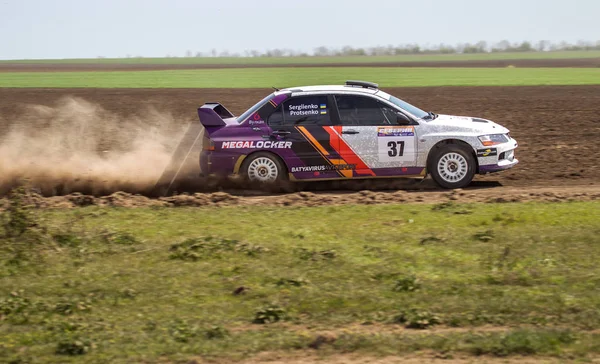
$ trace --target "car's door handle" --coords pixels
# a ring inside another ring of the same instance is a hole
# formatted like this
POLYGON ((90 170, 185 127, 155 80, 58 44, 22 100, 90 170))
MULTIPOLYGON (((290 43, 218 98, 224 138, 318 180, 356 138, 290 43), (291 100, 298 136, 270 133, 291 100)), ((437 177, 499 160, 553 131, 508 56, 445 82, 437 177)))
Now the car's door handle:
POLYGON ((345 130, 341 132, 343 133, 341 134, 357 134, 360 132, 356 130, 345 130))
POLYGON ((281 136, 286 136, 290 134, 291 134, 291 132, 283 130, 276 130, 278 131, 274 131, 273 130, 272 135, 281 136))

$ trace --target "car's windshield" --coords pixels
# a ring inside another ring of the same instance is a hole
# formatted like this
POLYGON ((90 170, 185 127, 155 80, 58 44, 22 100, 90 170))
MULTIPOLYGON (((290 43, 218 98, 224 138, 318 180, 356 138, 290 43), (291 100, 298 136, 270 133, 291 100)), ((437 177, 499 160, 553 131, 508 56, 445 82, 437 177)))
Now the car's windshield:
POLYGON ((263 104, 271 99, 274 95, 274 93, 272 93, 257 103, 237 118, 238 123, 241 123, 259 109, 263 104))
POLYGON ((396 97, 392 96, 391 95, 389 101, 393 103, 403 109, 407 111, 418 118, 422 119, 428 117, 429 113, 422 110, 417 107, 410 104, 396 97))

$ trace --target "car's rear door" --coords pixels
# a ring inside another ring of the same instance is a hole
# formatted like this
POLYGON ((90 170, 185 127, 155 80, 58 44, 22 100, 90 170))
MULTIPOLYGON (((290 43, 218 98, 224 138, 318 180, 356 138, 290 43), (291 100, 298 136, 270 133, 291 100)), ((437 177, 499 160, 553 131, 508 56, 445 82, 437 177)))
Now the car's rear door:
POLYGON ((337 140, 333 146, 330 135, 325 129, 337 123, 337 116, 331 113, 333 98, 325 94, 317 95, 303 95, 293 96, 279 105, 275 111, 268 118, 267 122, 272 131, 272 136, 281 140, 292 142, 292 151, 294 155, 286 161, 290 173, 297 179, 337 178, 341 176, 336 167, 337 158, 335 152, 337 145, 337 140))
POLYGON ((416 136, 414 126, 407 122, 402 125, 398 117, 399 111, 373 97, 357 95, 334 95, 341 124, 337 129, 341 137, 340 151, 343 158, 347 161, 357 164, 356 176, 377 176, 410 174, 410 167, 416 166, 416 136))

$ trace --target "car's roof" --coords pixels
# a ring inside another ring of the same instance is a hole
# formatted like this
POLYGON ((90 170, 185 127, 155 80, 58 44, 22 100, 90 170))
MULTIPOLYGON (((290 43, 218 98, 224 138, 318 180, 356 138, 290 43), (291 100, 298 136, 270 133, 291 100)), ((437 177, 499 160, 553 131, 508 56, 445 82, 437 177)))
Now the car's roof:
POLYGON ((386 100, 390 100, 391 95, 376 88, 372 88, 343 85, 318 85, 316 86, 300 86, 283 89, 274 93, 276 95, 287 93, 290 93, 298 95, 309 95, 312 93, 333 93, 338 92, 346 94, 363 95, 372 95, 386 100))
POLYGON ((361 87, 354 86, 340 85, 316 85, 314 86, 300 86, 287 88, 280 91, 283 92, 337 92, 335 91, 352 92, 368 94, 373 95, 379 91, 378 89, 361 87))

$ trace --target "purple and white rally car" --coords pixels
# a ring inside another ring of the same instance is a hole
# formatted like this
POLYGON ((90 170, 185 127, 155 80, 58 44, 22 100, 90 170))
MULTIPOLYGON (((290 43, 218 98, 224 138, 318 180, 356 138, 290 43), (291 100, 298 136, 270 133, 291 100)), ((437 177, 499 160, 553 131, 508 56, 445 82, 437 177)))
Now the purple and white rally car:
POLYGON ((476 173, 483 174, 508 169, 519 163, 513 153, 518 144, 510 135, 508 129, 487 119, 444 115, 424 111, 379 89, 377 84, 360 81, 347 81, 344 86, 318 86, 298 87, 276 90, 237 118, 219 103, 207 103, 198 109, 199 119, 205 129, 200 165, 202 174, 224 176, 240 174, 252 181, 270 183, 285 179, 296 181, 396 177, 425 177, 429 172, 434 181, 444 188, 461 188, 469 184, 476 173))

